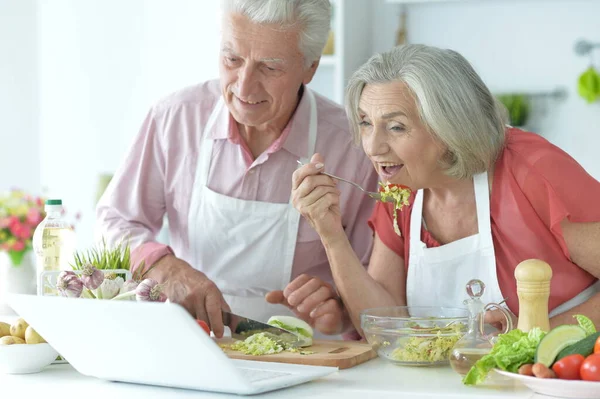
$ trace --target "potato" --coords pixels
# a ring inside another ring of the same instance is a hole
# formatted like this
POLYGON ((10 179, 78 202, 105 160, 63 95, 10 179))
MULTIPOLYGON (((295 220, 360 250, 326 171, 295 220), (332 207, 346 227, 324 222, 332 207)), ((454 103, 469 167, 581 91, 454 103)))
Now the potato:
POLYGON ((9 336, 10 336, 10 325, 6 323, 2 322, 0 322, 0 337, 9 336))
POLYGON ((11 325, 10 330, 10 335, 14 337, 18 337, 22 339, 25 339, 25 332, 28 326, 29 326, 27 322, 23 319, 19 318, 16 322, 11 325))
POLYGON ((25 340, 27 344, 33 344, 46 343, 46 341, 30 326, 28 326, 25 332, 25 340))
POLYGON ((24 340, 18 337, 12 336, 5 336, 1 338, 0 339, 0 345, 10 345, 21 344, 25 344, 24 340))

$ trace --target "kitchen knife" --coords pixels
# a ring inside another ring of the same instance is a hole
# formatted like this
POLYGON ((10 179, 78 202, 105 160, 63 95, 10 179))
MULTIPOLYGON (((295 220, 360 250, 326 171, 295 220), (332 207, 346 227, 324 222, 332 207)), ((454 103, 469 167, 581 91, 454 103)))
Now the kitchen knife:
POLYGON ((306 342, 295 334, 287 330, 239 315, 222 310, 223 323, 230 328, 232 337, 236 339, 243 340, 256 333, 264 332, 272 335, 272 338, 289 345, 293 347, 302 347, 306 342))

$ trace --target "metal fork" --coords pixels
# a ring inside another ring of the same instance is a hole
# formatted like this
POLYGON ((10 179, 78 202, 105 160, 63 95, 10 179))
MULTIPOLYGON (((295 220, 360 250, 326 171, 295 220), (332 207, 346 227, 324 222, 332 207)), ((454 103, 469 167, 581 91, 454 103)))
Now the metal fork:
MULTIPOLYGON (((320 172, 320 173, 335 179, 338 180, 345 182, 352 185, 361 190, 367 195, 372 198, 377 200, 381 200, 381 194, 377 192, 373 192, 366 190, 362 187, 356 183, 339 177, 325 172, 320 172)), ((306 165, 299 160, 297 160, 297 163, 302 166, 306 165)))

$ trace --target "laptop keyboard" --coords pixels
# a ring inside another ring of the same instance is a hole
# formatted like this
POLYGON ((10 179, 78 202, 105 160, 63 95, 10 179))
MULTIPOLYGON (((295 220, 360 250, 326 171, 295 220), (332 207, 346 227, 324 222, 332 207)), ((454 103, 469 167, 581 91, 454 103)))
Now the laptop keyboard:
POLYGON ((269 370, 252 369, 246 368, 238 368, 242 373, 247 380, 251 382, 255 382, 270 379, 276 378, 284 376, 291 375, 291 373, 271 371, 269 370))

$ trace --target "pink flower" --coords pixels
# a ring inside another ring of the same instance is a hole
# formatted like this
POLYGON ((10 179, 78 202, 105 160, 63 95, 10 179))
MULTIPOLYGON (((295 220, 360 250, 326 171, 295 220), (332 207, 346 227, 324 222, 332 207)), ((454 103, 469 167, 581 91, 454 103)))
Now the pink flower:
POLYGON ((25 247, 25 245, 23 241, 17 241, 13 244, 12 249, 12 250, 17 251, 22 251, 25 247))
POLYGON ((7 251, 11 249, 9 244, 7 242, 3 242, 5 243, 0 244, 0 249, 4 250, 2 251, 7 251))
POLYGON ((27 239, 31 237, 32 232, 30 227, 24 224, 17 222, 17 223, 12 225, 10 228, 11 233, 16 237, 18 238, 27 239))
POLYGON ((8 219, 8 226, 12 231, 12 228, 16 225, 20 225, 20 221, 18 217, 14 216, 10 216, 8 219))
POLYGON ((27 214, 26 219, 29 225, 36 226, 41 222, 42 219, 41 214, 39 210, 35 208, 30 208, 27 214))
POLYGON ((6 217, 4 218, 0 218, 0 229, 3 229, 9 227, 10 221, 10 219, 6 217))

